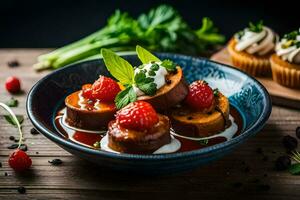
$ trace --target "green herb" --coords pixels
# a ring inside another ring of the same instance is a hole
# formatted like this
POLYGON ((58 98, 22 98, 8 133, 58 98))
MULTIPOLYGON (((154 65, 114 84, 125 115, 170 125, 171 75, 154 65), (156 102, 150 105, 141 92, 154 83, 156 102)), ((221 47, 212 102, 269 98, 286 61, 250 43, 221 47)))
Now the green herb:
POLYGON ((213 91, 214 96, 217 97, 219 96, 219 89, 217 88, 216 87, 213 91))
POLYGON ((5 103, 7 106, 12 107, 17 107, 19 102, 17 101, 19 100, 15 99, 12 97, 10 100, 5 103))
POLYGON ((295 40, 298 34, 299 36, 300 34, 299 32, 295 30, 296 31, 293 31, 289 33, 284 35, 283 38, 287 39, 288 40, 295 40))
POLYGON ((135 49, 137 44, 141 45, 152 51, 169 52, 173 52, 197 55, 205 53, 210 50, 225 42, 224 36, 218 33, 217 29, 209 18, 203 18, 201 27, 197 30, 193 30, 183 19, 179 13, 172 7, 167 5, 162 5, 150 10, 149 13, 141 14, 136 20, 127 13, 117 10, 108 20, 106 26, 94 33, 80 40, 49 53, 39 56, 38 63, 33 66, 37 70, 41 70, 49 68, 53 69, 62 67, 68 64, 90 59, 100 58, 99 51, 103 48, 108 48, 115 51, 131 51, 135 49))
POLYGON ((149 70, 151 71, 148 71, 148 75, 151 76, 155 76, 156 74, 153 70, 149 70))
POLYGON ((262 31, 263 29, 263 21, 261 20, 255 24, 253 22, 249 22, 249 30, 253 32, 257 32, 257 33, 262 31))
POLYGON ((159 65, 157 64, 153 64, 150 68, 150 70, 157 71, 159 70, 159 65))
POLYGON ((296 175, 300 174, 300 163, 294 163, 296 164, 292 164, 288 169, 288 170, 292 175, 296 175))
POLYGON ((146 76, 146 74, 142 72, 140 72, 135 75, 135 83, 137 87, 147 95, 154 95, 156 93, 157 89, 157 85, 154 83, 154 79, 146 76))
MULTIPOLYGON (((11 115, 4 115, 5 118, 7 122, 9 122, 11 125, 16 126, 17 126, 17 124, 14 119, 11 115)), ((16 117, 19 123, 22 124, 24 120, 24 117, 21 115, 16 115, 16 117)))
POLYGON ((134 70, 132 65, 127 61, 116 54, 112 51, 107 49, 102 49, 101 52, 102 55, 106 66, 112 75, 113 76, 123 84, 132 84, 134 79, 134 70))
POLYGON ((23 116, 18 118, 11 109, 10 107, 9 107, 5 104, 1 102, 0 103, 0 107, 1 107, 6 110, 9 114, 9 117, 6 117, 5 115, 5 119, 10 123, 14 125, 18 128, 19 135, 19 139, 18 148, 22 145, 23 140, 23 136, 21 123, 23 122, 24 118, 23 116))
POLYGON ((155 56, 147 50, 142 47, 138 45, 136 47, 136 51, 139 58, 143 64, 147 64, 151 62, 160 62, 160 59, 155 56))
POLYGON ((135 92, 132 86, 128 86, 126 89, 118 93, 117 97, 116 95, 115 101, 117 109, 120 109, 132 102, 136 101, 136 99, 137 97, 135 92))
POLYGON ((166 71, 176 71, 176 63, 173 62, 173 61, 166 59, 167 60, 162 60, 164 61, 160 64, 168 70, 166 71))
POLYGON ((207 145, 209 141, 208 139, 204 139, 206 140, 201 140, 198 142, 202 145, 207 145))

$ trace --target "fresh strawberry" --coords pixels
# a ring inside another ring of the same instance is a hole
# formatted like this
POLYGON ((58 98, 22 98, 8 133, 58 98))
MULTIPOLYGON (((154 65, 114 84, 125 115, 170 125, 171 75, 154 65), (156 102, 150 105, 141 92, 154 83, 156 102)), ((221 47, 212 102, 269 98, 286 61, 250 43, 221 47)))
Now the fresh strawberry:
POLYGON ((16 93, 20 92, 21 88, 20 80, 16 77, 12 76, 10 77, 9 77, 6 79, 5 86, 8 92, 12 93, 16 93))
POLYGON ((117 123, 122 127, 129 129, 140 130, 140 131, 149 129, 157 123, 158 123, 159 119, 157 114, 152 105, 146 102, 142 101, 138 101, 131 103, 122 109, 117 112, 116 117, 117 123))
POLYGON ((92 99, 92 88, 91 90, 92 84, 86 84, 82 86, 82 95, 83 97, 88 99, 92 99))
POLYGON ((32 163, 31 158, 23 151, 19 149, 17 149, 11 154, 8 161, 11 168, 12 168, 16 171, 20 172, 30 168, 30 167, 32 163))
POLYGON ((186 103, 191 107, 198 110, 202 111, 206 109, 210 109, 213 105, 214 101, 214 93, 210 86, 207 83, 207 82, 199 80, 192 83, 189 87, 189 92, 185 100, 186 103))
POLYGON ((110 78, 104 76, 100 76, 100 77, 92 86, 92 97, 95 99, 100 99, 98 100, 109 102, 114 101, 115 98, 117 94, 121 91, 120 87, 117 82, 110 78))

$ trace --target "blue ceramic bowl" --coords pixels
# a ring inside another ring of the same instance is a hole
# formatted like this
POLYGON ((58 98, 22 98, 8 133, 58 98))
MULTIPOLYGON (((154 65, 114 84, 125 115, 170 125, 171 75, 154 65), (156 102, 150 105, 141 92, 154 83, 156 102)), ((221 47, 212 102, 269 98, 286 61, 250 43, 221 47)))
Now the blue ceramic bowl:
MULTIPOLYGON (((55 71, 37 82, 31 90, 28 96, 27 103, 27 109, 28 115, 34 126, 38 131, 70 153, 106 167, 117 170, 149 174, 158 174, 176 172, 186 170, 197 167, 217 159, 237 148, 237 146, 261 130, 268 118, 271 112, 271 103, 269 95, 265 88, 257 81, 253 78, 238 70, 222 64, 205 59, 175 54, 161 53, 156 55, 162 59, 170 59, 176 62, 183 68, 185 76, 188 82, 200 79, 206 80, 213 88, 218 87, 222 93, 229 97, 231 105, 238 109, 244 121, 242 133, 238 136, 229 141, 218 144, 201 149, 187 152, 170 154, 152 155, 115 154, 82 146, 64 138, 56 132, 53 121, 55 112, 62 104, 65 97, 69 94, 80 89, 83 84, 92 82, 97 79, 99 75, 110 76, 104 65, 103 60, 93 60, 71 65, 55 71)), ((122 56, 131 63, 137 66, 140 62, 135 54, 122 56)))

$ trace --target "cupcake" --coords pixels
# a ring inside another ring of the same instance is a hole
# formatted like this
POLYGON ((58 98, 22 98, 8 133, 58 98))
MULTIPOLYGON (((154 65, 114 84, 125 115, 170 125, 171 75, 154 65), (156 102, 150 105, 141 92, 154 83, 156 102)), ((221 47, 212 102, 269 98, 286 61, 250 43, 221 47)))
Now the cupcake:
POLYGON ((233 65, 251 75, 256 76, 265 76, 271 73, 269 58, 274 51, 276 42, 277 34, 273 32, 270 28, 264 26, 262 20, 256 24, 250 22, 248 27, 241 31, 235 34, 233 38, 229 42, 228 49, 233 65))
POLYGON ((298 31, 294 31, 290 33, 285 35, 276 45, 276 53, 273 54, 270 59, 272 71, 273 79, 280 84, 288 87, 295 88, 300 88, 300 28, 298 31))

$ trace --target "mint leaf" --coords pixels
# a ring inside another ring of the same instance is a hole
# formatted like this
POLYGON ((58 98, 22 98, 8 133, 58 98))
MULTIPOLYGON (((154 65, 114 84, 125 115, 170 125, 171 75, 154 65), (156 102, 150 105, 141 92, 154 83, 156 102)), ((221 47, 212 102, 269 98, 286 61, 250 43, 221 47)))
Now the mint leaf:
POLYGON ((151 62, 160 62, 160 59, 155 56, 151 53, 142 47, 138 45, 136 47, 136 51, 139 58, 143 64, 147 64, 151 62))
POLYGON ((296 175, 300 174, 300 163, 295 163, 297 164, 292 164, 288 169, 288 170, 292 175, 296 175))
POLYGON ((263 21, 261 20, 255 24, 251 22, 249 22, 249 30, 253 32, 261 32, 263 29, 263 21))
POLYGON ((135 91, 134 91, 132 86, 127 87, 125 90, 124 90, 118 93, 118 94, 115 99, 115 102, 117 109, 120 109, 124 107, 130 103, 136 101, 137 97, 135 91))
POLYGON ((7 106, 12 107, 17 107, 18 105, 18 100, 13 98, 13 96, 10 100, 5 103, 7 106))
MULTIPOLYGON (((15 121, 11 115, 4 115, 5 118, 7 122, 14 126, 18 126, 17 125, 15 121)), ((17 121, 18 119, 19 124, 22 124, 24 120, 24 119, 23 115, 16 115, 17 121)))
POLYGON ((145 93, 146 95, 150 95, 150 96, 155 94, 157 90, 157 86, 154 82, 154 79, 146 76, 144 72, 140 71, 135 76, 135 83, 139 89, 145 93))
POLYGON ((166 59, 167 60, 162 60, 164 61, 160 64, 168 70, 166 71, 176 71, 176 63, 173 62, 173 61, 166 59))
POLYGON ((103 57, 105 64, 108 70, 112 75, 114 77, 118 80, 123 84, 132 84, 134 79, 134 70, 132 65, 124 59, 119 56, 112 51, 107 49, 103 49, 105 48, 101 49, 101 53, 103 57))

